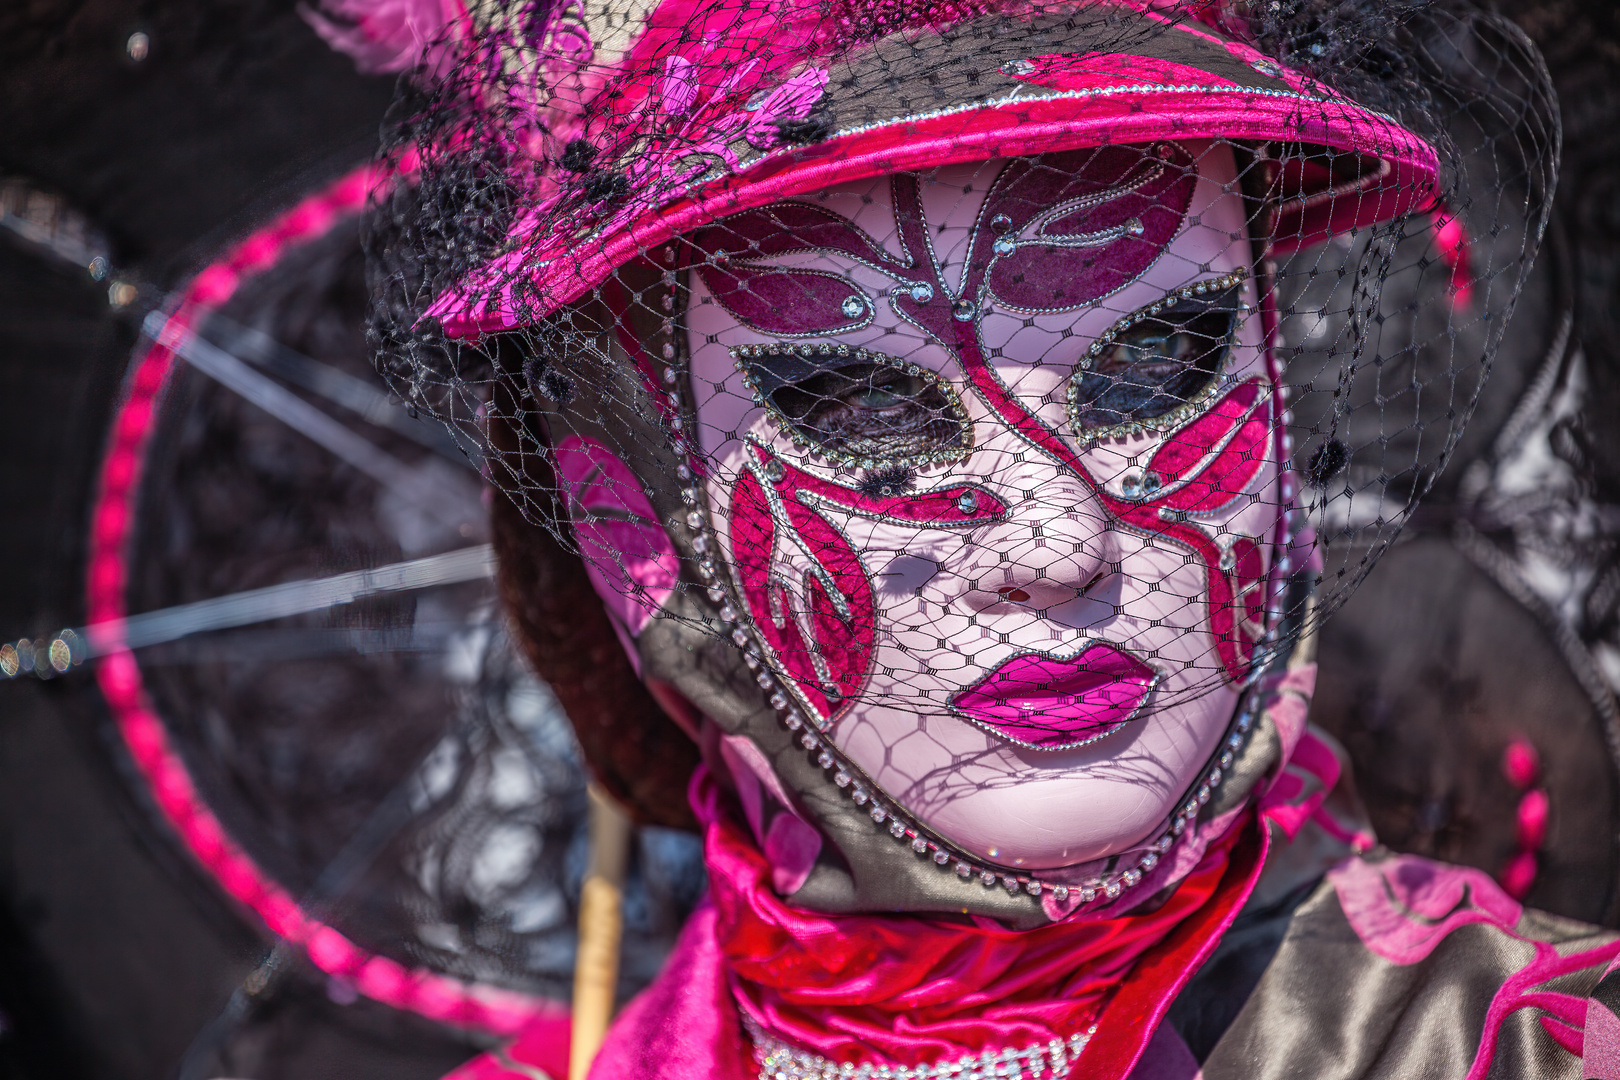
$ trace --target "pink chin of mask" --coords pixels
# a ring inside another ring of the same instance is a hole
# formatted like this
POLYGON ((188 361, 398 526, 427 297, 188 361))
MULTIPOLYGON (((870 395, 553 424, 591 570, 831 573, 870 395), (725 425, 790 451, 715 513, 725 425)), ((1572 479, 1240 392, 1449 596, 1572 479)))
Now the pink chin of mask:
MULTIPOLYGON (((1258 595, 1280 511, 1278 452, 1245 212, 1229 147, 1188 142, 1182 204, 1129 222, 1159 243, 1104 294, 1063 310, 1008 312, 993 302, 972 317, 993 387, 969 378, 961 355, 918 326, 911 289, 892 269, 906 260, 892 185, 882 179, 834 188, 802 200, 840 219, 881 251, 867 258, 796 242, 769 243, 771 266, 807 272, 847 292, 846 325, 801 339, 877 351, 916 365, 965 416, 972 449, 957 459, 915 468, 899 493, 859 493, 861 471, 796 446, 781 417, 756 405, 730 350, 781 340, 694 271, 687 315, 693 392, 713 523, 734 565, 748 536, 773 536, 754 622, 803 647, 797 664, 784 645, 781 662, 833 717, 833 740, 882 790, 950 842, 986 861, 1055 874, 1148 845, 1219 746, 1238 698, 1233 665, 1217 648, 1212 555, 1150 537, 1120 519, 1121 499, 1141 491, 1144 464, 1161 469, 1202 530, 1241 558, 1233 596, 1258 595), (1176 290, 1227 279, 1247 314, 1234 322, 1222 377, 1198 412, 1168 432, 1077 439, 1065 390, 1089 344, 1176 290), (1067 450, 1040 452, 1008 417, 1057 433, 1067 450), (979 505, 945 520, 968 489, 979 505), (1244 467, 1222 466, 1242 443, 1244 467), (783 497, 772 520, 767 486, 783 497)), ((627 468, 593 445, 574 449, 579 467, 564 466, 572 507, 605 522, 580 538, 593 580, 629 645, 674 581, 673 553, 627 468)), ((968 272, 1004 160, 942 169, 919 184, 936 281, 948 290, 968 272)), ((1238 604, 1240 632, 1254 636, 1261 613, 1238 604)))

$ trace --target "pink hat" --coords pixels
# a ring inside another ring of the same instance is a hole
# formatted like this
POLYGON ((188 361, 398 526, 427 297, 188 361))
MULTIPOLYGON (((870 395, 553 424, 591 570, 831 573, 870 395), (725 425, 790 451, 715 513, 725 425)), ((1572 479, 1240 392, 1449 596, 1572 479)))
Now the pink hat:
POLYGON ((599 286, 619 267, 683 232, 728 214, 848 181, 969 161, 1103 145, 1214 138, 1251 142, 1270 165, 1272 250, 1283 254, 1342 232, 1429 208, 1436 202, 1438 163, 1435 149, 1399 123, 1201 23, 1132 4, 1079 3, 1022 15, 959 3, 904 10, 892 2, 861 9, 797 0, 776 4, 667 0, 617 28, 553 16, 545 50, 524 53, 522 86, 514 92, 512 45, 499 46, 506 116, 514 99, 545 101, 527 110, 537 134, 510 138, 533 165, 519 213, 497 255, 440 293, 425 313, 453 337, 471 337, 527 324, 599 286), (627 43, 616 59, 602 63, 614 41, 627 43))

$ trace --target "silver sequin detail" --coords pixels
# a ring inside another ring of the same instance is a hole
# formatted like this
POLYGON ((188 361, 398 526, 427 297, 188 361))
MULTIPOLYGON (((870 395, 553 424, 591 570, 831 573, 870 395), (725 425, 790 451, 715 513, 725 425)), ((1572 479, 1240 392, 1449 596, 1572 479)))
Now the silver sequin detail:
POLYGON ((743 1018, 760 1069, 759 1080, 1012 1080, 1060 1080, 1067 1075, 1097 1029, 1094 1025, 1077 1035, 1002 1051, 989 1050, 950 1061, 905 1068, 884 1065, 839 1063, 793 1046, 763 1031, 751 1018, 743 1018))

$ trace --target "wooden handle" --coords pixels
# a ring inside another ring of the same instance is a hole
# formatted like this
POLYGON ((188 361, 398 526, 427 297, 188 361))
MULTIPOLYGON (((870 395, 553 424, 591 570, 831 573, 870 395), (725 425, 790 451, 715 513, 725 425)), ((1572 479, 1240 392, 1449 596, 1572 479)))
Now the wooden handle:
POLYGON ((605 1036, 614 1007, 622 929, 622 902, 630 833, 630 819, 594 783, 588 788, 590 861, 582 886, 573 999, 568 1080, 584 1080, 605 1036))

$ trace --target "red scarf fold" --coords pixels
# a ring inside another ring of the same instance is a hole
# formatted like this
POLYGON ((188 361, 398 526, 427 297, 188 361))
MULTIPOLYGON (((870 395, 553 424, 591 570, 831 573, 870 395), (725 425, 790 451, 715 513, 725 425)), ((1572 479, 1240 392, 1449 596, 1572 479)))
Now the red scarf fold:
POLYGON ((1019 932, 984 918, 967 924, 908 914, 824 915, 789 907, 771 888, 771 866, 723 803, 723 795, 702 769, 693 784, 693 802, 706 826, 706 853, 718 940, 736 1002, 745 1017, 783 1041, 834 1061, 910 1067, 956 1060, 969 1053, 1019 1049, 1078 1034, 1096 1022, 1099 1031, 1084 1053, 1088 1076, 1126 1075, 1171 1001, 1215 945, 1250 893, 1264 860, 1265 838, 1249 813, 1217 840, 1159 908, 1147 914, 1081 917, 1019 932))

